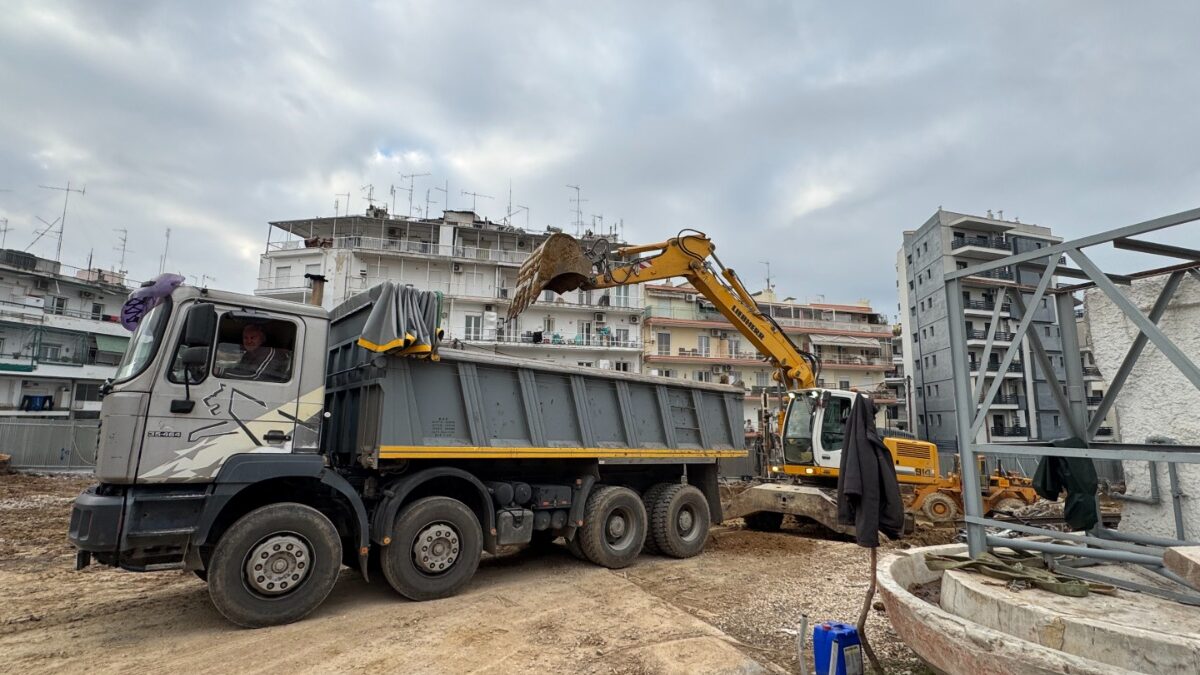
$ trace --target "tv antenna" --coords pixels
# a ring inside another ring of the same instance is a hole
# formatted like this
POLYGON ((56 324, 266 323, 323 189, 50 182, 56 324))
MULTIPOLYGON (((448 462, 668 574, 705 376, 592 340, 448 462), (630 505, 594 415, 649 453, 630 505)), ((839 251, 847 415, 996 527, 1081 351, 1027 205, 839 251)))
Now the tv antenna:
POLYGON ((171 229, 167 228, 165 231, 165 240, 163 253, 160 259, 159 274, 160 275, 164 273, 169 247, 171 229))
POLYGON ((393 183, 390 187, 390 196, 392 197, 391 214, 395 215, 395 205, 396 187, 393 183))
POLYGON ((575 191, 575 197, 569 200, 574 203, 575 222, 574 223, 576 230, 575 234, 578 236, 583 225, 582 218, 582 204, 588 200, 581 198, 581 185, 569 185, 565 186, 575 191))
POLYGON ((361 187, 360 191, 366 191, 366 200, 368 201, 369 207, 373 207, 374 200, 373 195, 374 188, 373 184, 368 184, 361 187))
POLYGON ((771 281, 770 266, 770 261, 769 260, 765 261, 759 261, 766 266, 766 278, 767 290, 771 290, 773 289, 771 281))
POLYGON ((7 218, 0 218, 0 223, 3 223, 3 227, 0 230, 0 249, 3 249, 6 238, 7 233, 9 229, 8 225, 9 221, 7 218))
POLYGON ((494 197, 488 195, 466 191, 462 191, 462 195, 467 196, 472 196, 473 199, 472 204, 472 212, 477 214, 476 207, 476 200, 480 197, 488 199, 494 199, 494 197))
POLYGON ((119 239, 120 245, 119 247, 114 247, 114 250, 119 250, 121 255, 118 267, 118 272, 122 274, 126 274, 125 265, 125 261, 127 250, 127 242, 128 230, 124 228, 114 228, 114 231, 120 233, 119 239))
POLYGON ((433 189, 444 193, 445 197, 444 212, 450 209, 449 199, 448 184, 448 179, 445 183, 445 187, 434 187, 433 189))
POLYGON ((63 238, 63 229, 65 225, 69 196, 71 192, 79 193, 82 197, 86 191, 86 186, 81 189, 75 189, 71 187, 70 181, 68 181, 66 187, 49 186, 39 185, 42 189, 64 191, 64 203, 62 217, 58 220, 59 224, 58 241, 55 258, 56 262, 61 262, 61 253, 63 238))
POLYGON ((28 251, 33 246, 60 221, 57 217, 53 222, 47 222, 39 216, 34 216, 41 222, 47 226, 39 231, 34 239, 23 251, 28 251))
POLYGON ((400 174, 402 179, 409 179, 409 188, 400 187, 401 190, 407 190, 409 197, 409 207, 406 215, 411 217, 413 208, 413 198, 415 178, 431 176, 431 173, 420 173, 416 174, 400 174))
POLYGON ((348 217, 349 213, 350 199, 351 194, 348 192, 346 193, 335 193, 335 203, 335 218, 339 215, 340 198, 345 197, 346 214, 348 217))

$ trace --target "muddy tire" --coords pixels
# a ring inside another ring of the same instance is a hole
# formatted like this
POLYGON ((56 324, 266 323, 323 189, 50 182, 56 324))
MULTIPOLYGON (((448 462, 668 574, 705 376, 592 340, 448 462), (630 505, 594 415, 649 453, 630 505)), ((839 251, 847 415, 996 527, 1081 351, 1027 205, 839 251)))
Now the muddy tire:
POLYGON ((957 505, 951 497, 941 493, 935 493, 928 496, 922 505, 922 512, 931 520, 939 523, 956 521, 959 515, 959 510, 957 505))
POLYGON ((424 498, 405 506, 398 514, 392 529, 392 541, 382 552, 381 558, 383 575, 394 590, 409 599, 419 601, 443 598, 455 594, 472 578, 478 566, 482 551, 482 531, 476 515, 462 502, 448 497, 435 496, 424 498))
POLYGON ((335 584, 341 565, 341 542, 336 527, 325 515, 311 507, 296 503, 278 503, 261 507, 241 517, 222 535, 213 552, 207 572, 210 597, 217 610, 233 623, 244 627, 253 628, 291 623, 305 617, 323 602, 335 584))
POLYGON ((574 538, 566 540, 566 548, 573 556, 579 560, 587 562, 588 558, 580 546, 581 535, 580 534, 580 530, 576 530, 574 538))
POLYGON ((1002 499, 996 503, 992 511, 999 514, 1009 515, 1013 512, 1023 508, 1026 506, 1025 502, 1019 499, 1010 497, 1002 499))
MULTIPOLYGON (((654 507, 663 491, 672 486, 670 483, 657 483, 644 492, 642 498, 648 516, 652 518, 654 507)), ((652 533, 648 533, 643 546, 643 551, 652 554, 657 554, 661 553, 659 548, 652 533)))
POLYGON ((780 530, 782 525, 784 515, 781 513, 763 511, 751 514, 744 517, 745 525, 747 529, 763 532, 776 532, 780 530))
POLYGON ((612 569, 623 568, 632 563, 641 552, 647 533, 647 518, 646 509, 639 495, 628 488, 615 486, 605 486, 594 491, 588 499, 585 511, 584 525, 579 529, 576 536, 581 550, 588 560, 598 565, 612 569))
POLYGON ((686 558, 695 556, 703 550, 707 540, 711 519, 707 500, 700 490, 690 485, 674 484, 657 493, 656 499, 651 507, 649 539, 654 539, 657 549, 665 555, 676 558, 686 558))

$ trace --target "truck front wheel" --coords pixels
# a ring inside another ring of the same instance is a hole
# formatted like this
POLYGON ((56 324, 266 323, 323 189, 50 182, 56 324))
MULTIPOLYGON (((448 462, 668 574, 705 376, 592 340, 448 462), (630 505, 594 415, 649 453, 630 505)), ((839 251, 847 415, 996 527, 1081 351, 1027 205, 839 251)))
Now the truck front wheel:
POLYGON ((336 527, 325 515, 311 507, 296 503, 276 503, 259 508, 243 516, 225 531, 214 550, 207 573, 210 596, 218 611, 230 621, 244 627, 253 628, 291 623, 306 616, 322 603, 334 586, 340 569, 341 544, 336 527))
POLYGON ((392 541, 383 551, 381 558, 384 576, 393 589, 409 599, 419 601, 448 597, 462 588, 473 576, 478 566, 482 551, 482 529, 475 514, 463 502, 447 497, 436 496, 423 498, 404 507, 398 515, 393 528, 392 541))
POLYGON ((595 490, 587 500, 584 524, 575 535, 578 546, 587 559, 596 564, 613 569, 623 568, 632 563, 641 552, 647 533, 647 515, 645 506, 638 494, 627 488, 615 486, 607 486, 595 490))

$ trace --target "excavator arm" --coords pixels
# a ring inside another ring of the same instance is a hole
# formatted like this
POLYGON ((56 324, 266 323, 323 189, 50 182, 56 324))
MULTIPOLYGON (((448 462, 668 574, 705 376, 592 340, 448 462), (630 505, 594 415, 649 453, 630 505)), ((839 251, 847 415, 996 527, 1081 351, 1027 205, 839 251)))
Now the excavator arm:
POLYGON ((788 389, 815 387, 819 365, 815 356, 799 349, 770 316, 762 312, 733 270, 724 267, 715 255, 715 246, 705 234, 693 232, 654 244, 622 247, 611 252, 597 249, 596 244, 588 251, 576 238, 560 233, 552 234, 522 266, 518 274, 518 287, 508 314, 510 320, 536 301, 544 289, 560 293, 578 289, 586 290, 662 281, 677 277, 683 277, 724 316, 777 368, 776 378, 788 389), (713 268, 713 262, 720 270, 719 277, 713 268))

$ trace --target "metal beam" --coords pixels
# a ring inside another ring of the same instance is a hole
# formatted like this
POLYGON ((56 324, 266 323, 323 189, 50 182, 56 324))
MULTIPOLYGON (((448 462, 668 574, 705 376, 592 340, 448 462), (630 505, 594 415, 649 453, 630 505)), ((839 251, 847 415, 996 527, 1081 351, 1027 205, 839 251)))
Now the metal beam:
POLYGON ((1075 567, 1054 562, 1048 565, 1052 571, 1058 574, 1098 583, 1103 583, 1130 591, 1152 595, 1188 605, 1200 605, 1200 595, 1193 593, 1178 592, 1125 579, 1079 569, 1075 567))
POLYGON ((1000 548, 1021 549, 1058 554, 1087 557, 1096 559, 1145 565, 1161 565, 1161 559, 1153 556, 1121 551, 1057 544, 1021 539, 1010 539, 989 535, 985 539, 990 546, 1000 548))
MULTIPOLYGON (((986 364, 989 359, 999 323, 999 316, 1008 293, 1007 289, 1000 288, 999 298, 994 300, 990 324, 983 353, 981 357, 981 363, 986 364)), ((987 369, 982 367, 972 391, 972 399, 977 401, 983 392, 987 369)), ((971 414, 975 414, 974 409, 971 414)))
POLYGON ((1169 462, 1200 463, 1200 446, 1146 446, 1117 443, 1093 443, 1087 448, 1073 448, 1031 444, 1023 445, 992 443, 975 445, 975 452, 991 455, 1046 456, 1077 457, 1096 459, 1143 460, 1169 462))
MULTIPOLYGON (((1100 426, 1114 404, 1116 399, 1132 371, 1148 340, 1147 334, 1139 331, 1107 389, 1088 426, 1089 439, 1100 426)), ((1178 288, 1183 276, 1183 271, 1177 271, 1169 276, 1150 311, 1149 320, 1156 324, 1161 318, 1178 288)))
MULTIPOLYGON (((998 368, 997 376, 994 380, 971 424, 970 433, 973 439, 986 420, 986 415, 1004 381, 1004 376, 1032 322, 1033 314, 1029 312, 1024 312, 1014 334, 1012 343, 1007 350, 998 368)), ((1036 306, 1044 295, 1053 277, 1054 270, 1057 264, 1057 256, 1050 259, 1038 285, 1031 298, 1031 304, 1036 306)), ((948 314, 951 317, 962 317, 961 312, 948 314)), ((987 364, 985 363, 980 366, 986 372, 987 364)), ((962 320, 954 319, 950 323, 957 322, 961 324, 962 320)), ((965 340, 962 344, 965 350, 965 340)))
MULTIPOLYGON (((975 409, 975 401, 971 393, 971 387, 967 365, 967 349, 960 280, 956 279, 946 282, 948 324, 955 407, 958 413, 954 417, 956 423, 962 485, 978 485, 978 468, 974 459, 974 433, 971 429, 970 416, 975 409)), ((987 550, 986 531, 982 526, 967 524, 967 541, 969 554, 975 559, 987 550)), ((968 516, 983 516, 982 498, 979 489, 963 490, 964 511, 968 516)))
POLYGON ((1009 265, 1019 264, 1051 255, 1056 257, 1066 252, 1136 235, 1142 234, 1193 221, 1200 220, 1200 208, 1197 208, 1092 235, 1015 255, 945 274, 944 279, 948 281, 1009 265))
POLYGON ((1197 389, 1200 389, 1200 369, 1152 322, 1123 294, 1107 279, 1091 259, 1080 250, 1072 250, 1067 253, 1078 265, 1092 276, 1092 280, 1159 349, 1197 389))
POLYGON ((1075 542, 1109 550, 1117 550, 1146 555, 1157 555, 1160 559, 1164 553, 1161 548, 1156 550, 1149 547, 1132 543, 1099 538, 1080 534, 1060 532, 1051 529, 992 519, 969 516, 965 516, 963 521, 989 527, 1007 529, 1026 534, 1046 536, 1061 540, 1075 542))
MULTIPOLYGON (((1085 440, 1091 440, 1085 436, 1085 430, 1081 421, 1073 416, 1070 402, 1065 394, 1055 372, 1051 361, 1041 342, 1040 336, 1034 330, 1027 332, 1032 349, 1044 373, 1047 383, 1060 411, 1067 419, 1068 425, 1075 436, 1085 440)), ((1023 316, 1029 312, 1021 299, 1017 296, 1014 300, 1023 316)), ((1033 411, 1036 415, 1036 406, 1033 411)))
POLYGON ((1089 442, 1093 439, 1094 432, 1087 432, 1088 423, 1085 386, 1083 378, 1083 370, 1080 345, 1076 321, 1074 317, 1074 297, 1069 295, 1054 296, 1060 334, 1060 338, 1067 390, 1066 395, 1071 407, 1067 414, 1073 421, 1072 428, 1082 429, 1086 435, 1079 436, 1089 442))
POLYGON ((1175 246, 1122 237, 1112 240, 1114 248, 1141 252, 1183 259, 1200 261, 1200 250, 1191 249, 1175 246))

